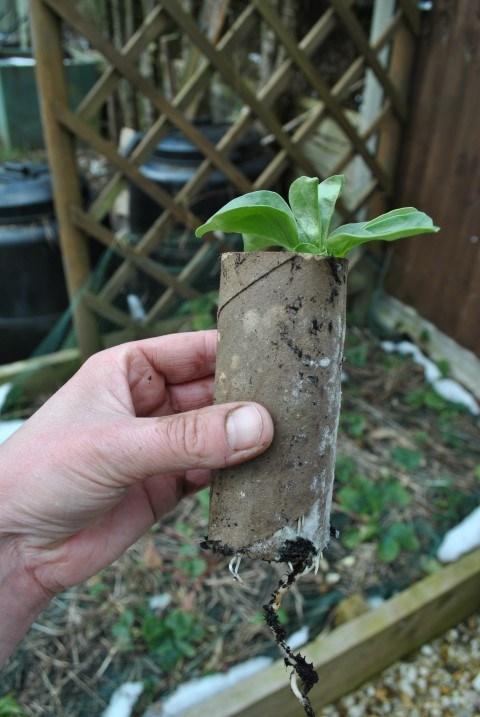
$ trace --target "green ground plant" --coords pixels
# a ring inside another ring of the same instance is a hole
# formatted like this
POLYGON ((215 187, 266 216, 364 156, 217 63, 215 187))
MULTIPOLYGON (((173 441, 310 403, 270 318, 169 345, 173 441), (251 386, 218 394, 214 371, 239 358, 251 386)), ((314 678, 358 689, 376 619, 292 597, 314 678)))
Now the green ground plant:
POLYGON ((342 541, 346 548, 353 549, 363 542, 372 541, 377 543, 378 557, 384 562, 389 563, 394 561, 402 551, 417 551, 420 545, 413 526, 397 519, 399 510, 409 505, 410 498, 406 490, 396 478, 385 478, 374 481, 357 472, 355 462, 341 457, 337 461, 336 477, 341 487, 337 493, 337 500, 342 509, 352 516, 357 524, 347 529, 342 536, 342 541))
POLYGON ((131 609, 125 609, 112 627, 111 631, 118 648, 123 652, 141 651, 146 650, 163 671, 172 671, 183 659, 190 658, 195 655, 196 646, 201 643, 205 636, 205 628, 198 616, 191 612, 178 608, 171 609, 162 617, 145 605, 141 605, 131 609))
POLYGON ((0 717, 22 717, 26 714, 23 709, 14 698, 10 695, 6 695, 0 698, 0 717))
POLYGON ((424 457, 422 452, 418 450, 414 450, 400 446, 395 446, 391 452, 391 456, 393 460, 407 471, 412 471, 420 467, 424 461, 424 457))
POLYGON ((341 411, 340 422, 341 427, 351 438, 358 439, 362 437, 365 431, 367 426, 365 418, 360 414, 348 411, 341 411))

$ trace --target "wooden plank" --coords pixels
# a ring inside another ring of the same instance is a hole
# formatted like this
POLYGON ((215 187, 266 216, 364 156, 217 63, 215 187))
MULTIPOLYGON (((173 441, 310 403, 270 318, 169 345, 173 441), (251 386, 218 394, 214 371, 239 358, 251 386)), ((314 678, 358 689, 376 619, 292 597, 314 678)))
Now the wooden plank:
POLYGON ((88 281, 90 269, 87 243, 84 234, 71 224, 68 211, 70 204, 81 204, 81 190, 76 163, 75 150, 71 135, 58 122, 53 109, 54 102, 64 105, 68 103, 67 89, 64 72, 61 25, 58 16, 41 0, 33 0, 30 5, 36 64, 36 71, 44 130, 52 174, 56 215, 59 226, 59 235, 67 286, 72 307, 74 327, 82 355, 87 356, 96 351, 100 346, 100 342, 96 319, 81 300, 81 291, 88 281))
POLYGON ((229 178, 236 187, 242 192, 249 191, 251 185, 242 173, 231 162, 220 155, 209 140, 185 118, 183 114, 176 108, 158 91, 153 82, 142 76, 130 62, 102 35, 100 31, 83 17, 68 0, 43 0, 70 25, 89 40, 91 44, 99 50, 115 69, 123 75, 138 90, 145 95, 160 112, 165 114, 170 121, 207 156, 218 169, 229 178))
MULTIPOLYGON (((301 166, 305 172, 311 175, 315 175, 315 169, 310 162, 297 147, 293 145, 288 136, 283 130, 280 123, 272 111, 262 103, 240 76, 236 75, 234 79, 234 88, 236 92, 246 104, 250 106, 253 111, 261 121, 276 137, 279 144, 287 151, 291 158, 301 166)), ((176 0, 162 0, 163 7, 169 13, 191 40, 202 52, 228 83, 232 83, 232 76, 231 65, 225 54, 215 48, 211 44, 200 31, 192 18, 185 12, 176 0)))
POLYGON ((257 8, 281 41, 288 53, 300 68, 325 105, 328 111, 340 126, 373 173, 379 180, 386 192, 391 190, 391 181, 375 158, 367 149, 355 129, 345 115, 342 109, 321 77, 309 59, 298 47, 293 37, 269 5, 259 0, 252 0, 257 8))
POLYGON ((394 297, 382 292, 376 296, 371 308, 371 317, 375 324, 390 337, 397 338, 407 335, 418 345, 435 361, 447 361, 451 377, 461 383, 480 400, 480 359, 471 351, 464 348, 454 340, 441 331, 432 323, 424 318, 412 307, 405 304, 394 297))
MULTIPOLYGON (((391 104, 388 99, 377 115, 366 128, 361 131, 360 135, 364 141, 368 141, 368 139, 374 135, 377 131, 381 129, 385 122, 391 111, 391 104)), ((338 162, 332 170, 332 175, 341 173, 354 158, 355 157, 355 153, 351 147, 350 149, 338 162)))
MULTIPOLYGON (((212 249, 206 242, 201 247, 190 261, 179 274, 178 279, 185 282, 194 280, 202 271, 206 260, 212 249)), ((158 316, 164 314, 170 310, 175 300, 175 294, 171 289, 167 289, 160 297, 148 313, 145 319, 145 324, 148 325, 155 321, 158 316)))
MULTIPOLYGON (((161 6, 156 6, 148 15, 142 25, 126 44, 121 53, 130 61, 134 62, 138 59, 149 44, 171 24, 169 20, 162 11, 161 6)), ((108 67, 82 100, 76 111, 84 120, 88 121, 92 119, 119 83, 121 76, 114 68, 108 67)))
POLYGON ((386 279, 386 291, 414 308, 443 332, 480 357, 480 230, 480 204, 478 200, 478 188, 480 184, 480 134, 478 130, 480 111, 477 53, 464 48, 478 48, 480 44, 480 19, 477 12, 477 3, 437 3, 425 19, 428 31, 422 34, 416 68, 411 120, 402 148, 397 202, 399 206, 413 204, 433 217, 441 232, 435 236, 404 240, 391 251, 391 262, 386 279))
POLYGON ((414 2, 414 0, 399 0, 399 4, 404 14, 411 29, 416 35, 420 35, 421 25, 421 20, 420 11, 417 3, 414 2))
POLYGON ((365 34, 353 11, 345 4, 343 0, 331 0, 332 5, 338 15, 342 20, 358 49, 364 57, 382 85, 389 97, 395 110, 401 119, 405 120, 407 116, 407 110, 405 102, 393 84, 387 72, 378 60, 376 54, 371 47, 365 34))
MULTIPOLYGON (((404 23, 400 23, 392 43, 389 72, 392 80, 403 98, 407 101, 413 66, 415 47, 415 39, 404 23)), ((387 116, 379 132, 376 154, 379 161, 390 175, 395 176, 399 157, 399 151, 403 134, 403 128, 394 114, 387 116)), ((369 206, 368 212, 370 216, 376 216, 386 211, 390 208, 387 198, 378 193, 369 206)))
POLYGON ((14 362, 0 366, 0 385, 11 382, 21 376, 53 369, 59 369, 71 365, 77 367, 80 363, 80 353, 78 348, 72 348, 41 356, 14 362))
MULTIPOLYGON (((349 692, 390 665, 469 616, 480 607, 480 551, 476 550, 459 561, 420 581, 375 609, 337 628, 327 635, 321 635, 302 650, 307 660, 312 661, 320 680, 310 693, 313 708, 318 710, 349 692)), ((281 659, 275 664, 214 697, 182 712, 182 717, 198 717, 199 713, 214 717, 264 717, 269 714, 278 717, 300 717, 305 714, 289 688, 288 672, 281 659)))
POLYGON ((134 266, 154 279, 161 284, 171 288, 180 296, 186 299, 198 298, 201 294, 183 282, 179 281, 157 262, 147 257, 138 255, 133 247, 124 242, 120 242, 112 232, 102 225, 97 223, 86 213, 77 207, 71 207, 71 215, 73 223, 86 233, 99 241, 104 245, 128 260, 134 266))
POLYGON ((141 323, 135 320, 128 314, 122 311, 92 292, 86 291, 84 294, 84 298, 85 302, 95 313, 113 323, 128 329, 135 331, 140 324, 141 323))

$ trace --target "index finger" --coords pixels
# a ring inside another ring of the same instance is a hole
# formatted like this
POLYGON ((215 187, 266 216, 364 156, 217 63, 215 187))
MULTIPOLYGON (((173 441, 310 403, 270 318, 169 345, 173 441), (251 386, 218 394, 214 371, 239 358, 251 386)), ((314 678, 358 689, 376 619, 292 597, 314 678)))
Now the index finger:
POLYGON ((168 383, 177 384, 203 378, 214 374, 217 343, 217 331, 212 329, 207 331, 187 332, 146 339, 124 345, 127 363, 137 362, 140 355, 144 357, 151 365, 155 371, 163 375, 168 383))

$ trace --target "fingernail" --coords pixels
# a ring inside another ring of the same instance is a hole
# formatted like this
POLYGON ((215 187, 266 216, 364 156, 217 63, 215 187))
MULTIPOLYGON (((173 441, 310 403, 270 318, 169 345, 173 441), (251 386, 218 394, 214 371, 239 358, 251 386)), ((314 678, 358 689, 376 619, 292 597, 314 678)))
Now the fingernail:
POLYGON ((226 425, 227 440, 230 447, 234 450, 242 450, 255 447, 259 444, 263 428, 263 420, 260 412, 255 406, 247 405, 239 408, 235 409, 228 414, 226 425))

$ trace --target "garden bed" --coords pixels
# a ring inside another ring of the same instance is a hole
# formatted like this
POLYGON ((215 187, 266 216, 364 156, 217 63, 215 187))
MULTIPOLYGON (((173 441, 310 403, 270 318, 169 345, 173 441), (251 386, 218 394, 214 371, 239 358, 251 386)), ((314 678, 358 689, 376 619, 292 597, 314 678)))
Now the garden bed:
MULTIPOLYGON (((145 688, 134 715, 142 715, 146 706, 189 678, 223 670, 256 654, 278 657, 262 618, 261 608, 278 578, 279 567, 246 562, 242 566, 243 586, 234 583, 227 569, 227 561, 203 552, 199 544, 207 529, 208 494, 204 492, 185 502, 114 565, 89 582, 58 597, 38 620, 2 674, 0 696, 11 693, 28 715, 80 716, 101 713, 114 689, 127 680, 143 681, 145 688), (149 607, 150 598, 158 595, 156 610, 149 607)), ((363 610, 366 605, 380 602, 441 567, 434 556, 443 533, 480 503, 480 450, 478 420, 438 396, 424 383, 422 370, 409 359, 382 352, 377 340, 368 333, 350 329, 346 352, 344 394, 332 522, 342 535, 327 548, 318 575, 305 575, 284 605, 282 617, 288 633, 308 624, 310 639, 363 610), (356 595, 355 600, 345 603, 345 597, 356 595)))

